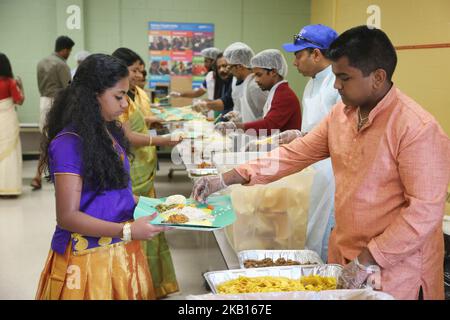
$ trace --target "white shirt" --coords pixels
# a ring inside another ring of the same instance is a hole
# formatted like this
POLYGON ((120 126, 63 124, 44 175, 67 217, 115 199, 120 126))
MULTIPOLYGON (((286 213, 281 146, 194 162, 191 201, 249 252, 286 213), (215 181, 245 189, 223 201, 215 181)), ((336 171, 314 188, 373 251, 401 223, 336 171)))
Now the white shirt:
POLYGON ((215 84, 215 80, 213 71, 209 71, 211 72, 208 72, 205 78, 206 86, 205 88, 202 84, 202 89, 206 89, 207 93, 207 96, 209 100, 214 100, 214 94, 215 84))
MULTIPOLYGON (((319 253, 324 261, 327 259, 328 239, 333 219, 335 183, 330 157, 314 164, 311 166, 317 171, 310 194, 310 205, 308 219, 306 247, 319 253)), ((326 117, 336 103, 341 99, 338 91, 334 88, 335 76, 330 65, 319 73, 313 78, 309 80, 305 88, 302 100, 302 125, 301 130, 304 132, 309 132, 326 117)))
POLYGON ((333 74, 331 65, 318 73, 317 73, 315 77, 309 80, 305 88, 302 100, 302 125, 301 127, 303 132, 309 132, 326 116, 337 102, 341 100, 339 93, 334 87, 335 75, 333 74))

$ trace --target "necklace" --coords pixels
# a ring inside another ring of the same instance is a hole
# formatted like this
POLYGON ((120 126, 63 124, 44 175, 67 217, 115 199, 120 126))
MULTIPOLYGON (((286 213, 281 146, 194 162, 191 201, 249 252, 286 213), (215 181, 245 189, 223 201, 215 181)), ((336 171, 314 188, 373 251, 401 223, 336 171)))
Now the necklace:
POLYGON ((358 110, 358 130, 362 128, 362 127, 367 121, 369 117, 370 116, 368 116, 364 118, 361 115, 359 107, 358 110))

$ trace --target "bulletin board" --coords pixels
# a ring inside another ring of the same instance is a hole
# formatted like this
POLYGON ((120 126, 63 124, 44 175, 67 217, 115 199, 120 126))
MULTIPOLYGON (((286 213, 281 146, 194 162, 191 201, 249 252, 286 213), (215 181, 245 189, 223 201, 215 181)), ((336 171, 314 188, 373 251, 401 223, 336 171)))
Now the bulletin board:
POLYGON ((214 24, 181 23, 165 22, 149 22, 148 27, 149 51, 149 81, 148 85, 151 89, 158 85, 172 85, 172 90, 178 90, 181 88, 175 88, 176 83, 182 83, 185 88, 188 80, 192 89, 200 87, 203 82, 207 72, 204 66, 204 59, 201 55, 201 50, 214 46, 214 24))

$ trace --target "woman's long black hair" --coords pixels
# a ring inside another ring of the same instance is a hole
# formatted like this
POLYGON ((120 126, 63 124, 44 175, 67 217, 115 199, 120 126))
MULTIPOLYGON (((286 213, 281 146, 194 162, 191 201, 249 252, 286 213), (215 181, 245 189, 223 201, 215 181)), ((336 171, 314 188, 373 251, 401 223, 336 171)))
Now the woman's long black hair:
MULTIPOLYGON (((123 133, 120 122, 116 121, 108 122, 103 119, 97 97, 106 90, 115 86, 120 80, 128 77, 128 69, 120 60, 106 54, 93 54, 84 60, 78 67, 72 83, 66 88, 59 92, 47 116, 44 132, 45 138, 41 146, 42 162, 42 169, 49 170, 49 158, 48 151, 50 143, 64 128, 68 127, 80 136, 82 141, 83 183, 87 185, 89 189, 97 191, 126 188, 129 182, 129 176, 125 170, 118 154, 114 148, 108 132, 112 134, 124 150, 129 154, 129 144, 123 133)), ((48 181, 52 178, 47 176, 48 181)))
POLYGON ((13 78, 13 74, 11 65, 9 60, 7 56, 4 54, 0 52, 0 77, 13 78))

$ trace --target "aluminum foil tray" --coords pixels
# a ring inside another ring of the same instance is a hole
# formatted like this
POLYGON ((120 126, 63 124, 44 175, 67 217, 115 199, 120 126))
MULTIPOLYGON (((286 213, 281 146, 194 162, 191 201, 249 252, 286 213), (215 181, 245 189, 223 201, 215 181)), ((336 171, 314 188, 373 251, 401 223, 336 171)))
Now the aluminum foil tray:
POLYGON ((326 265, 312 266, 295 266, 277 267, 259 268, 241 269, 218 271, 208 272, 204 274, 204 276, 211 289, 214 294, 217 294, 217 286, 227 281, 235 279, 240 276, 253 277, 269 276, 280 277, 286 277, 292 279, 298 279, 304 276, 313 275, 317 275, 329 277, 334 277, 338 279, 342 271, 343 267, 337 264, 324 264, 326 265))
POLYGON ((200 169, 192 169, 188 170, 189 174, 192 176, 198 176, 196 177, 211 175, 216 175, 218 174, 218 170, 215 168, 206 168, 200 169))
POLYGON ((244 264, 245 260, 262 260, 266 258, 271 258, 274 262, 280 258, 289 259, 300 263, 300 265, 323 265, 324 263, 316 252, 311 250, 246 250, 238 253, 239 264, 241 268, 246 268, 244 264))

